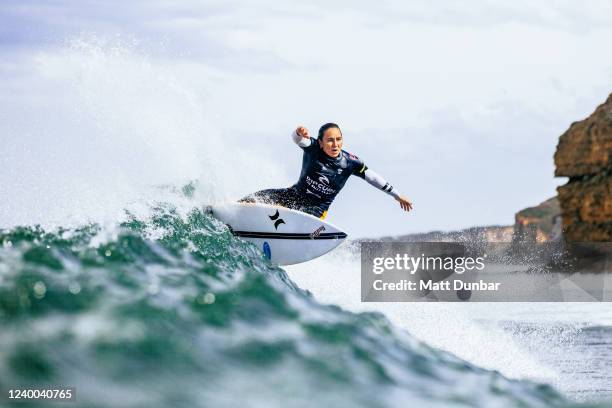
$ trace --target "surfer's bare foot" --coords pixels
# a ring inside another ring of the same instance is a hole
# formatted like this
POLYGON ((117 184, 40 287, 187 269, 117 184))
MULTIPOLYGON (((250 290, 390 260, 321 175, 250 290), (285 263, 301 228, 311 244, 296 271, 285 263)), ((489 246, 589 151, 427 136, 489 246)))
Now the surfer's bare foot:
POLYGON ((406 211, 408 211, 412 210, 412 204, 406 197, 402 196, 400 196, 398 200, 402 209, 406 211))

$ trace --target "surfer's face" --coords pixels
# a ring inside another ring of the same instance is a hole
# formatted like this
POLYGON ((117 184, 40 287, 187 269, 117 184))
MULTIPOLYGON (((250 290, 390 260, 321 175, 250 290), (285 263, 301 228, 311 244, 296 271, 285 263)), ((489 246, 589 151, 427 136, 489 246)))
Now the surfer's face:
POLYGON ((342 134, 338 128, 330 128, 325 131, 322 140, 319 140, 319 146, 323 149, 324 153, 331 157, 337 157, 341 152, 343 141, 342 134))

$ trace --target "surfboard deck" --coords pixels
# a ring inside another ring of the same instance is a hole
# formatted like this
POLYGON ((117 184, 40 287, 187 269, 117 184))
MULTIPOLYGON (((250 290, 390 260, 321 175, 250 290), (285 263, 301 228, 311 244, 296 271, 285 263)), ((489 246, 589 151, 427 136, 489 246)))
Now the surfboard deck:
POLYGON ((207 206, 206 211, 229 227, 233 234, 256 245, 272 263, 279 265, 289 265, 305 262, 321 256, 335 248, 346 239, 347 234, 334 225, 309 214, 283 207, 260 203, 228 203, 217 205, 207 206))

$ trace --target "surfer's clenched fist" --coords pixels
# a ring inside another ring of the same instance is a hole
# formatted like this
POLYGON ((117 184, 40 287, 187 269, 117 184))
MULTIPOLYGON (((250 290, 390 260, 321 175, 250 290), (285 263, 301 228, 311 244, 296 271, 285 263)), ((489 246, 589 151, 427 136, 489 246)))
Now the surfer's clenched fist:
POLYGON ((307 139, 311 136, 310 135, 306 127, 302 126, 298 126, 296 130, 297 135, 301 136, 303 138, 307 139))

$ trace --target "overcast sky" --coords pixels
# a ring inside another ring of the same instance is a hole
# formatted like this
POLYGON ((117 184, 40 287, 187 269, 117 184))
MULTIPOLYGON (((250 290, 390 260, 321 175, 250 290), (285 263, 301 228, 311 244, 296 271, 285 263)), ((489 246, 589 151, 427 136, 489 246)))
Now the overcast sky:
POLYGON ((362 1, 316 1, 301 5, 271 1, 132 1, 128 2, 3 0, 0 4, 0 137, 6 150, 2 156, 0 225, 59 220, 75 213, 96 215, 107 202, 119 202, 141 185, 199 179, 204 199, 238 198, 256 189, 287 186, 297 180, 302 154, 288 137, 298 123, 309 127, 313 133, 325 122, 334 121, 344 129, 345 149, 357 155, 414 202, 414 213, 404 214, 392 199, 356 178, 350 180, 331 208, 329 219, 356 237, 466 228, 474 225, 512 224, 515 212, 550 198, 564 179, 554 179, 553 154, 559 137, 572 122, 588 116, 612 91, 612 7, 610 2, 543 1, 476 1, 464 4, 453 1, 370 2, 362 1))

